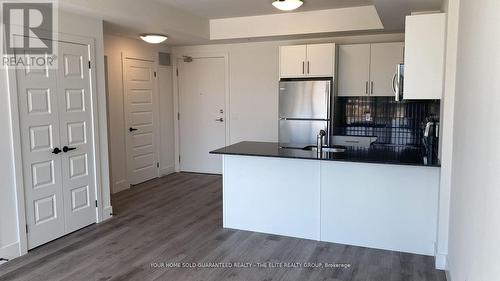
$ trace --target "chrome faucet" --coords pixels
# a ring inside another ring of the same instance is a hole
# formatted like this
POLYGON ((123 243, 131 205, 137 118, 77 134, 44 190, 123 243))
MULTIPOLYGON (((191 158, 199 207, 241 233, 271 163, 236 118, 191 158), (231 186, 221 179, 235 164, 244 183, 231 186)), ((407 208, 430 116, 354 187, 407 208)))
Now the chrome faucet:
POLYGON ((320 130, 317 136, 317 153, 320 154, 322 153, 323 145, 324 141, 323 140, 326 135, 326 131, 324 130, 320 130))

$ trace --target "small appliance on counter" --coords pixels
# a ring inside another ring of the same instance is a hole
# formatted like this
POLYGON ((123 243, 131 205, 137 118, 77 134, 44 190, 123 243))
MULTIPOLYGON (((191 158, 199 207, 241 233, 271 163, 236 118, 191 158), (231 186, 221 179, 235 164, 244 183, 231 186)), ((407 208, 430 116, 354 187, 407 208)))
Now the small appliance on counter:
POLYGON ((425 152, 424 161, 432 162, 433 163, 437 161, 438 155, 439 131, 439 122, 436 118, 429 117, 424 120, 423 126, 423 137, 422 142, 425 148, 425 152))
POLYGON ((317 136, 322 129, 327 133, 322 139, 324 147, 328 145, 330 141, 331 123, 331 116, 332 88, 333 80, 330 78, 312 78, 308 79, 281 79, 279 86, 279 143, 281 147, 288 148, 302 148, 312 145, 317 146, 317 136))

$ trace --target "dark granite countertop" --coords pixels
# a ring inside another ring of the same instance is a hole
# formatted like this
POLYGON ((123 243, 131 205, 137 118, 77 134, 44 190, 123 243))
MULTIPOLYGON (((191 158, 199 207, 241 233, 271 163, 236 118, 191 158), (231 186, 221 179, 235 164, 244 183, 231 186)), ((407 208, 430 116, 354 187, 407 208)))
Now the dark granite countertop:
POLYGON ((268 142, 251 142, 245 141, 209 152, 215 154, 270 157, 317 160, 338 161, 350 162, 373 163, 384 164, 407 165, 419 166, 440 167, 440 162, 433 163, 424 161, 424 156, 423 149, 418 147, 398 146, 373 145, 369 148, 346 147, 345 152, 324 152, 320 155, 313 151, 299 149, 281 148, 278 143, 268 142))

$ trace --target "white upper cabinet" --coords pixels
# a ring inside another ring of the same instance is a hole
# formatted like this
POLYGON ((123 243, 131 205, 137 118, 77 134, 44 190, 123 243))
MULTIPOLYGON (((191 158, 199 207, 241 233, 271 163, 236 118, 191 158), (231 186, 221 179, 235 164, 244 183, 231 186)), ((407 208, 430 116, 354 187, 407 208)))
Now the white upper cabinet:
POLYGON ((445 39, 446 25, 446 15, 443 13, 436 14, 431 14, 408 16, 406 18, 405 43, 405 68, 403 94, 403 99, 442 99, 444 68, 445 39))
POLYGON ((294 46, 280 46, 280 77, 283 78, 318 77, 333 77, 335 61, 335 44, 331 43, 327 44, 298 45, 294 46))
POLYGON ((280 47, 280 77, 301 77, 305 76, 306 72, 306 61, 307 45, 298 45, 296 46, 284 46, 280 47))
POLYGON ((370 87, 370 92, 372 96, 394 96, 395 94, 393 88, 393 79, 396 74, 398 65, 404 62, 404 42, 397 42, 395 43, 389 43, 371 44, 370 77, 371 82, 370 87))
POLYGON ((338 83, 338 96, 395 96, 392 86, 393 78, 397 69, 397 65, 403 62, 404 43, 400 42, 392 43, 359 44, 339 46, 338 83))
POLYGON ((312 45, 307 45, 307 73, 309 76, 326 77, 332 77, 334 68, 334 57, 335 49, 334 44, 316 44, 312 45))
POLYGON ((353 45, 343 45, 339 46, 339 55, 338 59, 339 61, 338 76, 338 96, 361 96, 369 94, 370 66, 370 44, 357 44, 353 45))

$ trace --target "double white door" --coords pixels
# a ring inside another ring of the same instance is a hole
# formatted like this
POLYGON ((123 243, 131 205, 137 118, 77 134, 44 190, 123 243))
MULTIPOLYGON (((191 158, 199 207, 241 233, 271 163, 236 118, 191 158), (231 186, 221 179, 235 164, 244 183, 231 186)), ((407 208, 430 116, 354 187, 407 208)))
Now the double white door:
POLYGON ((58 42, 58 69, 17 69, 17 83, 21 133, 28 245, 30 249, 96 222, 96 200, 94 170, 94 154, 91 87, 90 89, 89 49, 88 45, 58 42))

